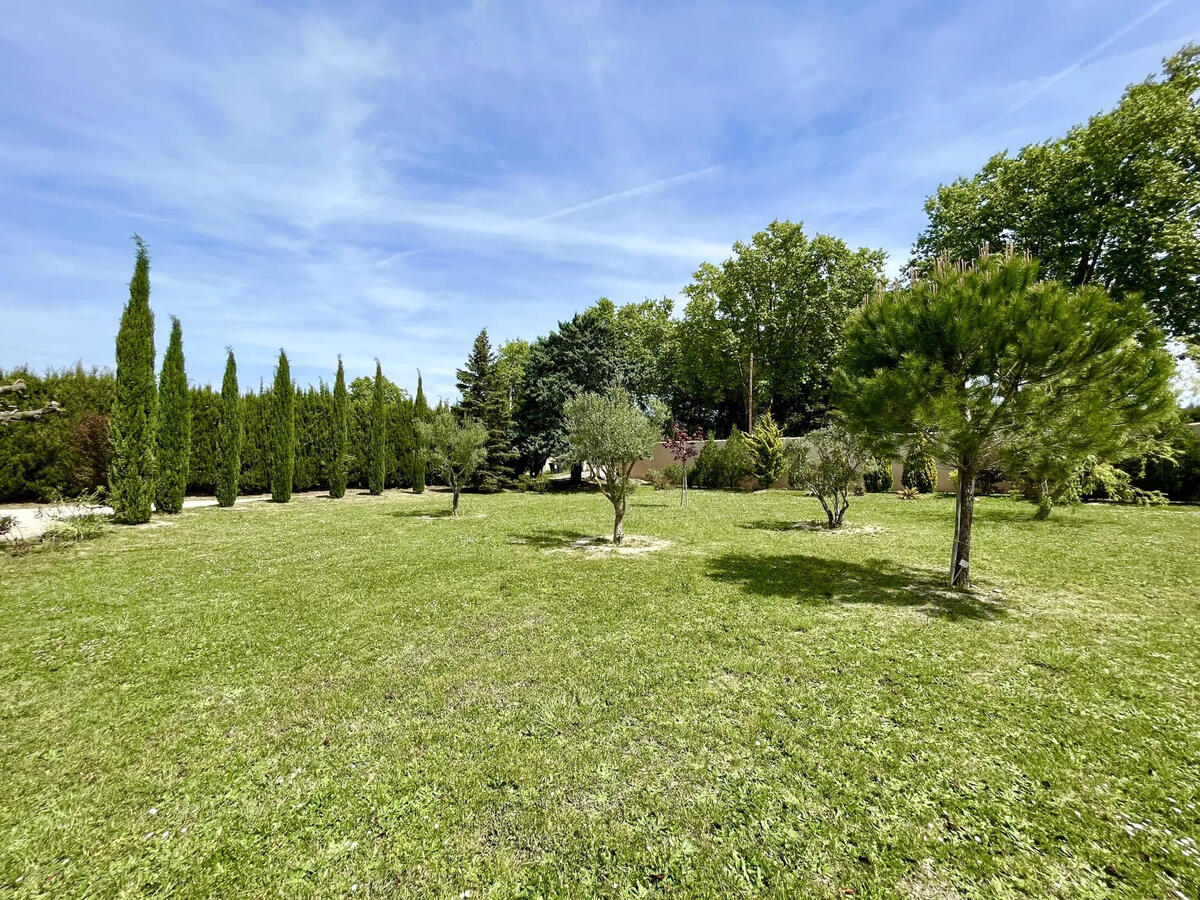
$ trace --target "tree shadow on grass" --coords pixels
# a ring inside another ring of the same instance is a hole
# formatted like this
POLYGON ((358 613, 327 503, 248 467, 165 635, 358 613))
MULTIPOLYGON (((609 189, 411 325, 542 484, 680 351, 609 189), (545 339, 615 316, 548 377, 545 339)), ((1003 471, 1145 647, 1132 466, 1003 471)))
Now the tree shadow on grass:
POLYGON ((510 536, 508 543, 513 544, 530 546, 540 549, 555 549, 568 547, 577 541, 584 539, 595 539, 599 534, 586 534, 577 530, 544 528, 531 532, 518 535, 510 536))
POLYGON ((452 511, 449 507, 443 508, 436 508, 422 507, 414 509, 388 510, 386 514, 392 517, 403 518, 448 518, 452 516, 452 511))
POLYGON ((945 576, 900 567, 886 560, 874 559, 862 564, 839 561, 800 554, 767 555, 744 553, 727 553, 710 560, 706 575, 715 580, 739 585, 744 592, 764 596, 791 598, 804 603, 873 604, 911 608, 927 616, 955 621, 966 620, 993 621, 1006 615, 1005 603, 998 595, 977 590, 955 590, 947 586, 945 576))

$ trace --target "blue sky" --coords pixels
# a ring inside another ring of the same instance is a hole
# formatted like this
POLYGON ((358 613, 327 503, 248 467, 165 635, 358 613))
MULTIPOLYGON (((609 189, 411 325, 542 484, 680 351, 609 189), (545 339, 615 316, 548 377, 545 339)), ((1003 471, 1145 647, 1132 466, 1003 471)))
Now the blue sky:
POLYGON ((732 245, 776 218, 790 218, 858 245, 882 247, 899 266, 924 222, 922 202, 939 182, 974 172, 992 152, 1053 136, 1116 101, 1125 85, 1158 71, 1160 59, 1200 36, 1200 5, 1188 0, 1063 0, 1007 3, 700 3, 530 2, 313 4, 46 2, 8 4, 0 28, 0 365, 112 364, 114 335, 130 274, 135 230, 150 244, 160 351, 171 313, 182 318, 190 378, 218 383, 226 344, 236 350, 244 386, 270 379, 277 348, 287 348, 297 380, 329 379, 340 351, 351 375, 366 374, 378 356, 390 377, 411 389, 419 367, 433 396, 453 394, 454 373, 480 326, 496 339, 535 336, 604 295, 619 303, 679 293, 699 262, 723 260, 732 245))

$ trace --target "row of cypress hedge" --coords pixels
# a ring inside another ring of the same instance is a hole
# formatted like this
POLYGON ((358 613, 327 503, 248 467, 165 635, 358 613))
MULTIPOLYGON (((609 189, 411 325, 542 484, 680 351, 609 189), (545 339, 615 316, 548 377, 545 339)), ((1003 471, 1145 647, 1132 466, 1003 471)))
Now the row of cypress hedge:
MULTIPOLYGON (((109 420, 115 392, 114 377, 108 370, 76 368, 39 374, 20 369, 0 372, 0 382, 23 380, 28 385, 27 400, 36 403, 55 398, 66 412, 17 427, 0 428, 0 502, 43 501, 60 491, 70 494, 106 488, 110 461, 109 420)), ((292 487, 296 491, 329 490, 333 466, 335 415, 333 390, 324 384, 294 391, 295 453, 292 487)), ((424 464, 419 455, 414 420, 425 397, 419 388, 420 403, 387 379, 383 379, 383 406, 385 414, 384 472, 386 488, 424 486, 424 464)), ((221 393, 208 386, 189 388, 191 423, 186 493, 212 494, 217 492, 223 455, 221 444, 221 393)), ((241 395, 242 443, 238 493, 255 494, 270 491, 269 448, 272 389, 241 395)), ((346 419, 349 454, 346 464, 346 485, 355 489, 368 487, 369 461, 361 450, 370 447, 374 379, 361 376, 348 385, 346 419)))

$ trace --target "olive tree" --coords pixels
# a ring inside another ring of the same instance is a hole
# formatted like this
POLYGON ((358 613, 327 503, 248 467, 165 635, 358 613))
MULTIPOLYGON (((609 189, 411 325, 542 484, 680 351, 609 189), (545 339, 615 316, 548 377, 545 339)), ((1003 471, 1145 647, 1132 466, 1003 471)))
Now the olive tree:
POLYGON ((440 408, 427 420, 414 422, 429 465, 433 470, 441 475, 453 492, 452 515, 457 516, 461 490, 486 459, 488 432, 485 426, 471 419, 461 424, 448 408, 440 408))
POLYGON ((584 464, 602 493, 612 503, 614 511, 613 545, 622 544, 626 501, 631 489, 631 472, 637 461, 651 457, 655 445, 661 440, 662 430, 659 420, 636 405, 628 391, 613 387, 605 394, 585 393, 568 401, 565 407, 566 434, 573 461, 584 464))
POLYGON ((807 491, 817 498, 827 518, 826 528, 835 529, 842 525, 845 512, 849 507, 849 485, 876 464, 868 445, 860 436, 849 432, 842 424, 833 424, 812 432, 804 438, 789 445, 787 471, 791 486, 807 491))
POLYGON ((1069 447, 1088 442, 1102 455, 1154 433, 1175 408, 1169 382, 1175 366, 1141 301, 1134 295, 1113 296, 1093 284, 1072 288, 1058 281, 1039 282, 1037 263, 1010 250, 1001 256, 983 254, 975 265, 940 260, 929 276, 872 297, 849 319, 839 383, 842 410, 851 429, 873 438, 878 450, 890 450, 924 441, 932 457, 959 470, 950 584, 968 587, 976 477, 982 468, 1032 444, 1069 447))

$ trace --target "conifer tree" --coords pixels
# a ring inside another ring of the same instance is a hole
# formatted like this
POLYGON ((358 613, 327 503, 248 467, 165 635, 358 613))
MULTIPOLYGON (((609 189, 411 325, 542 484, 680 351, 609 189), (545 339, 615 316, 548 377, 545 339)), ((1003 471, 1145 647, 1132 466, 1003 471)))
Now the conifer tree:
POLYGON ((216 476, 216 494, 219 507, 229 507, 233 505, 238 495, 241 470, 241 455, 243 434, 241 400, 233 351, 229 349, 221 394, 221 407, 218 436, 220 458, 216 476))
POLYGON ((130 285, 130 297, 123 313, 116 343, 116 390, 109 427, 112 446, 112 456, 109 473, 110 502, 114 510, 116 521, 128 524, 149 522, 154 492, 156 390, 154 374, 154 319, 149 303, 150 286, 148 250, 140 236, 134 235, 137 251, 135 269, 130 285))
POLYGON ((182 343, 182 331, 179 319, 172 316, 172 328, 160 375, 156 437, 157 451, 156 456, 155 499, 156 511, 173 515, 181 511, 188 480, 191 443, 191 408, 182 343))
MULTIPOLYGON (((428 464, 428 451, 422 440, 422 431, 417 427, 416 432, 416 446, 412 458, 412 468, 411 477, 413 493, 419 494, 424 492, 426 485, 426 475, 428 464)), ((432 419, 433 413, 429 406, 423 390, 422 377, 418 369, 418 382, 416 394, 414 400, 414 410, 413 415, 414 423, 427 422, 432 419)))
POLYGON ((371 495, 381 495, 385 487, 386 472, 387 407, 385 397, 385 381, 383 377, 380 364, 377 359, 377 364, 372 397, 368 477, 368 490, 371 495))
POLYGON ((904 463, 901 482, 903 486, 913 489, 920 493, 931 493, 935 491, 938 479, 937 463, 929 454, 925 442, 918 440, 909 452, 904 463))
POLYGON ((755 423, 755 430, 747 437, 746 441, 753 457, 753 474, 762 489, 768 489, 783 475, 785 464, 784 447, 780 430, 769 412, 755 423))
POLYGON ((349 402, 346 388, 343 363, 339 356, 333 396, 333 417, 332 452, 329 472, 330 485, 329 490, 330 496, 336 499, 344 496, 347 482, 348 466, 348 424, 349 402))
POLYGON ((294 409, 295 395, 286 353, 281 349, 271 398, 272 420, 269 446, 271 454, 270 481, 272 501, 286 503, 291 499, 295 460, 294 409))
POLYGON ((477 336, 464 368, 457 371, 457 385, 461 398, 457 411, 463 419, 479 421, 488 430, 487 459, 475 472, 473 482, 476 487, 485 490, 498 490, 511 476, 512 464, 516 457, 512 444, 512 418, 506 390, 497 377, 496 358, 491 349, 486 327, 477 336))

